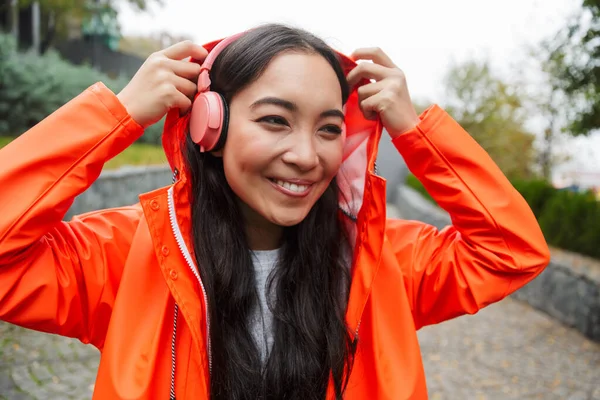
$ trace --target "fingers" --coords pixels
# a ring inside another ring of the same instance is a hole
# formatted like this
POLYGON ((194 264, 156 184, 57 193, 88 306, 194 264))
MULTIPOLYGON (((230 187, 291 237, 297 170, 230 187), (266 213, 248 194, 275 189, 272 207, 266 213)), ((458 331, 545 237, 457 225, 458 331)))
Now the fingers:
POLYGON ((386 53, 376 46, 371 48, 360 48, 356 50, 351 54, 350 58, 356 61, 359 60, 370 60, 377 64, 390 68, 396 68, 396 66, 386 53))
POLYGON ((207 50, 200 46, 199 46, 188 40, 186 40, 175 44, 159 52, 168 58, 175 60, 182 60, 188 57, 190 57, 195 60, 202 61, 205 59, 208 54, 207 50))
POLYGON ((174 98, 170 108, 174 108, 179 109, 181 114, 183 114, 187 112, 192 106, 192 100, 184 95, 183 93, 179 92, 178 91, 174 98))
POLYGON ((385 88, 385 83, 381 82, 376 82, 360 86, 357 90, 359 102, 361 102, 366 99, 380 92, 385 88))
POLYGON ((378 93, 367 98, 360 103, 360 108, 364 115, 366 119, 371 120, 376 120, 382 108, 382 103, 386 98, 384 92, 378 92, 378 93))
POLYGON ((175 75, 173 83, 177 90, 181 93, 188 98, 193 99, 196 94, 197 90, 197 85, 193 82, 187 79, 175 75))
POLYGON ((169 109, 174 108, 178 108, 182 114, 186 112, 191 108, 193 99, 197 92, 197 87, 196 83, 201 67, 199 64, 189 61, 190 57, 204 57, 204 55, 195 54, 189 50, 198 47, 189 42, 182 42, 170 47, 161 53, 155 54, 153 59, 154 73, 153 75, 161 81, 167 84, 166 89, 167 106, 169 109))
POLYGON ((373 79, 377 81, 381 80, 393 74, 395 72, 391 68, 380 65, 373 63, 365 62, 357 65, 347 76, 347 80, 351 89, 363 79, 369 80, 373 79))
POLYGON ((200 65, 193 62, 176 60, 166 59, 165 61, 166 67, 170 69, 178 76, 196 82, 199 75, 201 69, 200 65))

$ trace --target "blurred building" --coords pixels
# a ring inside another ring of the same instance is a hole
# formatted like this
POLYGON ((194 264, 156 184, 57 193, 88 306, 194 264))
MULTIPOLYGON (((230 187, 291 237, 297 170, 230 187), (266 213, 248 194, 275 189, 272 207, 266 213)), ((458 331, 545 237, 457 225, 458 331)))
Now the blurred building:
POLYGON ((68 13, 60 13, 61 18, 57 21, 56 12, 51 7, 42 9, 38 1, 12 0, 0 0, 0 31, 14 35, 20 49, 39 53, 43 53, 50 49, 55 49, 67 60, 78 65, 87 64, 114 78, 120 75, 132 76, 142 64, 145 57, 120 51, 121 34, 116 11, 110 4, 102 0, 92 0, 71 5, 62 5, 57 7, 68 7, 68 13))
POLYGON ((597 197, 600 199, 600 171, 572 170, 568 170, 562 172, 557 175, 553 182, 556 187, 577 191, 591 191, 595 192, 597 197))
POLYGON ((0 0, 0 31, 12 34, 18 40, 19 44, 25 47, 39 49, 41 45, 41 12, 39 2, 35 1, 28 1, 26 5, 21 5, 18 0, 0 0))

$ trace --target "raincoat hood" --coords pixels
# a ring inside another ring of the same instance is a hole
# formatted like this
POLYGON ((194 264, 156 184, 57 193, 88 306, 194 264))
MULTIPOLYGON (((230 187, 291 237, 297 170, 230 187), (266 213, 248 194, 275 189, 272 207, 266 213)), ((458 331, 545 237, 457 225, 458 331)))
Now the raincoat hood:
MULTIPOLYGON (((355 88, 351 93, 344 108, 346 136, 343 155, 343 162, 337 175, 337 182, 340 189, 340 207, 346 214, 356 217, 362 204, 366 172, 374 170, 378 145, 382 131, 382 126, 379 120, 373 121, 365 119, 359 107, 358 95, 355 88)), ((190 112, 180 116, 179 110, 173 109, 167 115, 163 132, 162 141, 164 150, 172 170, 178 175, 178 179, 185 182, 187 180, 183 148, 189 128, 190 112)), ((336 52, 346 76, 357 64, 346 55, 336 52)), ((208 43, 203 46, 209 53, 222 39, 208 43)), ((183 196, 188 198, 189 192, 183 196)))

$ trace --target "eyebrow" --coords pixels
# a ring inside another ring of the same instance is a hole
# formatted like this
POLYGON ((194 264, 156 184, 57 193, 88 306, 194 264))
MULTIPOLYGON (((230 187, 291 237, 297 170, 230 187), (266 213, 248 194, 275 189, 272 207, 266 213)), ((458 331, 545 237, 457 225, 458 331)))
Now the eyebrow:
MULTIPOLYGON (((276 97, 264 97, 254 102, 250 107, 251 109, 255 109, 262 105, 274 105, 285 109, 291 112, 298 112, 298 107, 296 103, 283 99, 276 97)), ((338 109, 332 109, 324 111, 320 114, 320 118, 333 117, 337 117, 343 120, 345 119, 344 113, 338 109)))

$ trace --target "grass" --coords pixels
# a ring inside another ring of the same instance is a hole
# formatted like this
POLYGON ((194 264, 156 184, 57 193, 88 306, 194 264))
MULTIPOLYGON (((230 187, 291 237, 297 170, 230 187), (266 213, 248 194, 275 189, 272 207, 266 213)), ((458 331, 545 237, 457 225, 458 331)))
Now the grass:
POLYGON ((160 146, 138 143, 133 144, 107 163, 104 168, 107 169, 116 169, 125 165, 151 165, 166 164, 167 160, 162 147, 160 146))
POLYGON ((0 136, 0 148, 4 147, 5 146, 12 141, 13 138, 0 136))
MULTIPOLYGON (((155 165, 166 164, 167 160, 163 150, 160 146, 138 143, 134 143, 106 164, 104 169, 117 169, 122 166, 129 165, 137 166, 142 165, 155 165)), ((0 148, 6 146, 13 138, 0 136, 0 148)))

